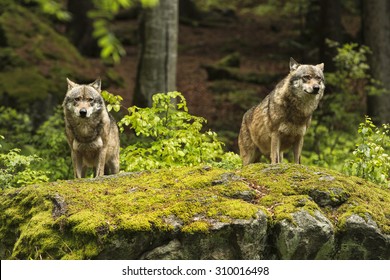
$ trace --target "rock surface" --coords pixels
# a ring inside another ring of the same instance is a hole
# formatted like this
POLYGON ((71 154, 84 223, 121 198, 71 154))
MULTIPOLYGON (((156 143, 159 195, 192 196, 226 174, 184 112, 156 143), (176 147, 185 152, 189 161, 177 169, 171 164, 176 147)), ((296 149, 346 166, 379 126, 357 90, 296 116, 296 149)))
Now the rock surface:
POLYGON ((136 173, 121 174, 104 178, 62 181, 3 191, 0 197, 0 259, 6 259, 390 259, 390 191, 357 178, 344 176, 333 171, 297 165, 275 165, 255 164, 236 171, 197 167, 136 173))

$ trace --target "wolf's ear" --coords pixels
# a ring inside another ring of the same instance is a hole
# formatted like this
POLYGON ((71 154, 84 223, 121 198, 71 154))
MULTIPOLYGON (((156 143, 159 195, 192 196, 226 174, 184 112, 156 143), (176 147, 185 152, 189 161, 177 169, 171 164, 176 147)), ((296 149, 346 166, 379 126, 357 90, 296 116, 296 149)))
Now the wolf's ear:
POLYGON ((79 84, 75 83, 69 79, 67 77, 68 89, 69 90, 70 90, 75 87, 78 86, 78 85, 79 84))
POLYGON ((89 85, 91 86, 96 89, 96 90, 100 92, 101 90, 101 79, 99 78, 92 83, 89 85))
POLYGON ((322 64, 317 64, 316 67, 318 67, 323 73, 324 69, 324 63, 320 63, 322 64))
POLYGON ((290 59, 290 71, 295 71, 300 65, 299 63, 295 61, 291 56, 290 59))

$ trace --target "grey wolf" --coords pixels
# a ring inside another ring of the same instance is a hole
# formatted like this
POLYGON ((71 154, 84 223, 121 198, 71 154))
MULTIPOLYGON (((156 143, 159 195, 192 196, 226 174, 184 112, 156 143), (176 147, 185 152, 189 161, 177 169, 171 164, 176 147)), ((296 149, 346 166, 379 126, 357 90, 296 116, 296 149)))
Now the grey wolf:
POLYGON ((324 70, 324 64, 312 65, 302 65, 298 63, 292 58, 290 58, 290 72, 283 80, 278 83, 273 91, 263 99, 261 103, 247 111, 244 115, 239 135, 238 143, 241 157, 244 165, 259 161, 261 155, 265 155, 269 157, 272 164, 279 163, 283 161, 283 151, 292 147, 293 149, 295 163, 301 163, 301 153, 305 134, 310 125, 312 114, 317 107, 324 93, 325 85, 323 70, 324 70))
POLYGON ((71 153, 75 178, 81 178, 86 176, 86 172, 88 167, 94 168, 96 177, 111 174, 115 174, 119 172, 119 133, 118 128, 114 119, 108 112, 101 94, 101 80, 99 79, 88 85, 80 85, 67 79, 68 89, 63 104, 65 123, 65 130, 71 153))

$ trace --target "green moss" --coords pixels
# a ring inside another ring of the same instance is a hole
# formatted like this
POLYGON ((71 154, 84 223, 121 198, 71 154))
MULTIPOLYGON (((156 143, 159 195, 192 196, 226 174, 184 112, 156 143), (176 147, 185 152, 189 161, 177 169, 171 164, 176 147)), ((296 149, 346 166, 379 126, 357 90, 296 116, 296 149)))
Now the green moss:
POLYGON ((58 253, 58 249, 61 248, 61 239, 58 233, 52 231, 52 229, 54 222, 50 213, 46 212, 41 212, 34 215, 25 226, 21 228, 21 234, 15 244, 13 255, 14 258, 35 259, 53 259, 58 253), (25 247, 33 247, 35 250, 27 253, 25 250, 25 247))
POLYGON ((22 233, 22 238, 17 240, 18 250, 13 254, 13 258, 23 258, 27 256, 31 258, 70 258, 79 259, 90 258, 97 255, 104 241, 118 231, 130 232, 171 231, 179 224, 181 231, 186 233, 201 232, 206 232, 210 226, 208 220, 228 222, 234 219, 251 219, 259 209, 258 206, 239 199, 231 199, 228 194, 235 193, 242 190, 251 191, 249 187, 242 183, 228 182, 221 184, 212 183, 221 177, 226 171, 221 169, 197 168, 179 168, 168 170, 161 170, 153 172, 135 173, 124 176, 111 177, 95 180, 83 180, 65 181, 48 184, 43 184, 38 187, 24 187, 21 192, 26 195, 17 194, 15 190, 8 191, 6 196, 14 196, 18 201, 9 202, 5 197, 0 198, 1 204, 6 203, 3 208, 5 214, 0 215, 0 220, 4 221, 13 216, 13 225, 2 227, 1 234, 7 237, 13 227, 22 233), (66 210, 61 217, 53 217, 53 196, 60 196, 66 203, 66 210), (46 239, 51 236, 49 244, 43 246, 39 257, 30 245, 34 243, 41 238, 46 239), (35 226, 38 230, 30 231, 28 225, 33 220, 42 221, 35 226), (55 246, 62 249, 52 252, 51 247, 55 246), (87 245, 93 249, 86 250, 87 245), (62 236, 62 242, 57 236, 62 236), (48 254, 42 254, 45 249, 48 254))
POLYGON ((212 228, 214 222, 229 223, 237 219, 249 220, 255 217, 258 211, 262 210, 269 215, 268 220, 272 224, 285 219, 293 221, 291 214, 301 210, 313 213, 318 210, 325 214, 334 224, 337 229, 342 230, 344 221, 354 213, 366 218, 368 213, 384 233, 390 233, 390 191, 354 177, 347 177, 333 171, 296 165, 276 165, 254 164, 233 172, 215 168, 188 167, 119 175, 95 179, 87 179, 55 182, 4 191, 0 197, 0 250, 1 258, 28 259, 85 259, 96 258, 113 236, 130 236, 137 232, 142 234, 168 232, 188 234, 202 233, 207 234, 212 228), (336 207, 321 207, 309 196, 313 190, 327 191, 339 188, 346 195, 344 203, 336 207))
POLYGON ((104 227, 109 225, 105 221, 105 216, 101 213, 95 211, 87 210, 82 210, 69 217, 67 221, 72 228, 72 232, 75 234, 86 235, 97 235, 97 229, 104 227))
POLYGON ((10 96, 20 100, 23 104, 27 104, 33 100, 37 100, 45 98, 47 93, 49 89, 49 84, 43 76, 39 73, 35 67, 28 68, 17 68, 10 71, 5 72, 0 75, 0 92, 8 93, 10 96))
POLYGON ((321 208, 313 201, 309 194, 314 190, 323 191, 329 193, 331 198, 335 199, 341 197, 346 201, 338 207, 334 207, 326 206, 321 209, 331 221, 335 221, 335 226, 341 229, 347 218, 354 213, 366 219, 366 213, 368 213, 378 225, 381 230, 386 233, 390 233, 390 191, 356 177, 349 177, 331 170, 314 167, 309 167, 301 165, 295 165, 283 164, 277 165, 256 164, 245 167, 241 172, 240 175, 255 183, 255 185, 261 186, 268 190, 266 195, 261 198, 258 203, 268 209, 273 217, 274 222, 284 219, 292 219, 291 214, 302 208, 310 213, 321 208), (335 189, 341 190, 337 195, 333 190, 335 189))
POLYGON ((19 54, 23 57, 29 60, 35 60, 35 62, 49 58, 54 60, 57 59, 69 63, 74 62, 74 59, 83 59, 77 51, 67 40, 66 38, 61 36, 57 33, 46 23, 32 12, 18 5, 10 5, 0 17, 0 24, 4 32, 6 41, 9 47, 14 49, 18 49, 19 54))
POLYGON ((66 38, 55 31, 45 20, 40 18, 33 12, 19 5, 12 3, 0 11, 0 39, 1 43, 0 50, 0 61, 2 62, 0 68, 0 99, 5 93, 17 101, 18 106, 23 110, 27 106, 31 106, 31 100, 39 100, 45 98, 50 94, 56 96, 61 100, 64 94, 65 77, 77 77, 77 81, 90 80, 95 79, 87 74, 93 72, 89 63, 79 54, 77 50, 66 38))
POLYGON ((195 221, 187 225, 182 228, 182 232, 189 234, 202 233, 206 233, 208 232, 210 228, 210 224, 206 221, 195 221))

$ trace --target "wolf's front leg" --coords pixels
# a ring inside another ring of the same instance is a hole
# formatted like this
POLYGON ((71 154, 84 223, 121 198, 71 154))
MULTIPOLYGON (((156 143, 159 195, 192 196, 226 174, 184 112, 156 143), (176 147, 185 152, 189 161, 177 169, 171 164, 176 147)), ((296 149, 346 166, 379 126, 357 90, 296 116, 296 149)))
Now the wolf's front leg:
POLYGON ((300 137, 298 141, 294 144, 294 159, 296 164, 300 164, 301 162, 301 154, 304 140, 303 136, 301 137, 300 137))
POLYGON ((74 174, 75 178, 82 178, 86 175, 84 174, 83 173, 83 161, 82 156, 79 152, 75 151, 73 152, 72 153, 72 159, 74 170, 74 174))
POLYGON ((280 137, 277 133, 273 133, 271 136, 271 150, 270 154, 271 164, 281 163, 280 162, 280 137))
POLYGON ((103 176, 104 174, 105 161, 106 159, 107 148, 101 148, 98 154, 96 169, 96 173, 95 175, 96 177, 103 176))

